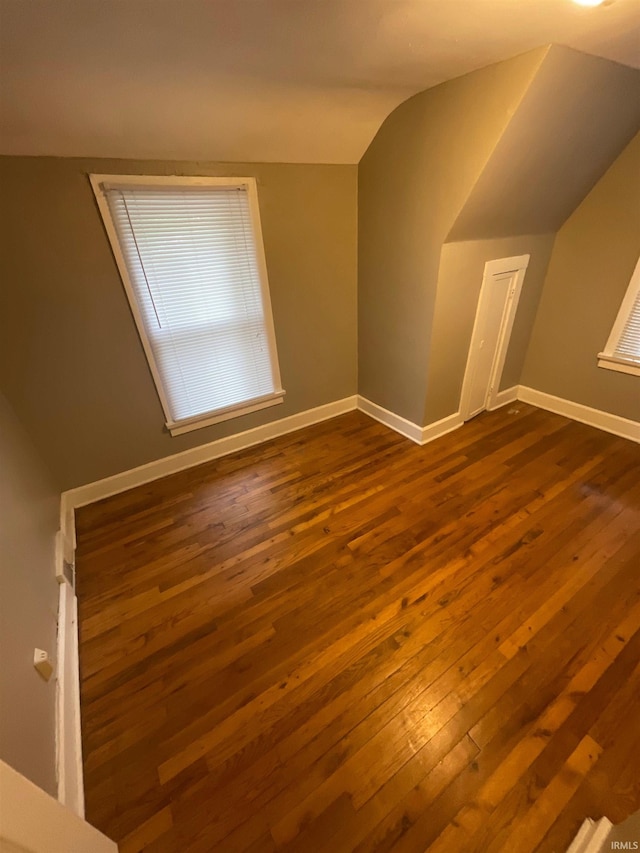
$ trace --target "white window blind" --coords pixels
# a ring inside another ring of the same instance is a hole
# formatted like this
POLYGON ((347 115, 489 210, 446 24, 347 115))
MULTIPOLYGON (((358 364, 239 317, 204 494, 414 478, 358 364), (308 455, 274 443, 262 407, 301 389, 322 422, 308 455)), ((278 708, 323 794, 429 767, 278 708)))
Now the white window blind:
POLYGON ((636 295, 629 314, 626 319, 622 333, 615 348, 614 354, 620 358, 636 362, 640 365, 640 290, 636 295))
POLYGON ((280 381, 261 241, 247 182, 197 185, 157 184, 139 185, 107 180, 100 183, 125 267, 127 289, 135 304, 138 322, 143 328, 143 341, 151 351, 153 370, 170 427, 222 414, 228 416, 282 400, 280 381))
POLYGON ((639 259, 605 348, 598 356, 598 365, 605 368, 633 374, 640 375, 640 259, 639 259))

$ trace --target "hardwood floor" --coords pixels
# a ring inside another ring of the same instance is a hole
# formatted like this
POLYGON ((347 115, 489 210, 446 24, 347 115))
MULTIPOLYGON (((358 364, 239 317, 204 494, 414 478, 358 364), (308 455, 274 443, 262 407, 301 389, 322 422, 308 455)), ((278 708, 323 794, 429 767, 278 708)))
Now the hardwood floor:
POLYGON ((518 403, 516 412, 485 413, 460 429, 422 448, 356 412, 122 494, 79 511, 77 520, 82 712, 87 819, 118 842, 122 853, 241 851, 483 851, 564 851, 586 816, 620 821, 640 807, 640 445, 518 403))

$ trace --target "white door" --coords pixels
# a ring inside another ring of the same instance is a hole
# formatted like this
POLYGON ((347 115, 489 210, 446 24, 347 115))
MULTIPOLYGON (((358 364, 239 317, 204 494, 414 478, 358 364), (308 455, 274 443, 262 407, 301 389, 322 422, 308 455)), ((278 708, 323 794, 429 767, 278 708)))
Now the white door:
POLYGON ((529 257, 529 255, 492 261, 486 263, 467 362, 461 400, 461 410, 464 421, 468 420, 487 408, 492 408, 495 404, 518 301, 529 257))

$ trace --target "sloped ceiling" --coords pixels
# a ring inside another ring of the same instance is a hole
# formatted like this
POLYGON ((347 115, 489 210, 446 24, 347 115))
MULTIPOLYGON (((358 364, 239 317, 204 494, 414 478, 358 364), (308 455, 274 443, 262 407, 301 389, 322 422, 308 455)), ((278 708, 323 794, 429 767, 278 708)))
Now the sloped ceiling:
POLYGON ((640 71, 565 48, 553 46, 547 53, 527 91, 484 167, 448 236, 448 242, 555 232, 587 194, 640 128, 640 71))
POLYGON ((558 42, 630 65, 640 63, 637 0, 607 0, 599 9, 584 8, 563 0, 235 0, 0 0, 0 152, 13 154, 306 162, 357 162, 385 117, 408 96, 444 81, 543 44, 558 42))

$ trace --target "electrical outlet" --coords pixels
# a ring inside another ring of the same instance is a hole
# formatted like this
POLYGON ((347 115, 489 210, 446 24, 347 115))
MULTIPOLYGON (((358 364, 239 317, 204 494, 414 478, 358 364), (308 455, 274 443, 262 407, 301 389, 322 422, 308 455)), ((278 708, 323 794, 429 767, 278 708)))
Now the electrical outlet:
POLYGON ((34 651, 34 666, 39 673, 44 679, 46 681, 48 681, 53 673, 53 665, 48 653, 44 650, 36 648, 34 651))

